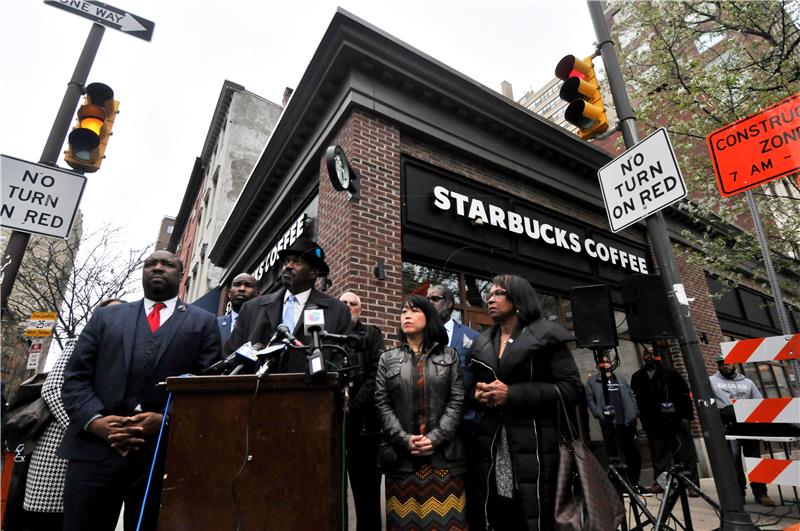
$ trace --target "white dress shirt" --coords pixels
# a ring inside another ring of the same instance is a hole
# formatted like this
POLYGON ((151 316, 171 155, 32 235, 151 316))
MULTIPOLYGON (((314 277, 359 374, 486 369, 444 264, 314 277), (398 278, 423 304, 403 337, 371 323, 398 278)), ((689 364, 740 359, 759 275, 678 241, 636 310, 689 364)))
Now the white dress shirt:
POLYGON ((152 310, 154 305, 158 302, 165 304, 165 307, 161 308, 159 313, 160 317, 160 327, 171 317, 175 310, 178 297, 176 296, 170 299, 162 301, 154 301, 144 297, 144 310, 146 317, 152 310))
POLYGON ((451 317, 444 325, 445 328, 447 332, 448 338, 448 347, 452 342, 454 327, 454 321, 451 317))

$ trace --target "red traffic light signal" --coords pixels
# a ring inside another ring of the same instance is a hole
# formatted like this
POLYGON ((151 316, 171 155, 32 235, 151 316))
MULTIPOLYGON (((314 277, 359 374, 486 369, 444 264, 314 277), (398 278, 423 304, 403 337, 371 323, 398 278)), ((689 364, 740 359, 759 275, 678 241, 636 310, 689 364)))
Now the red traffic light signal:
POLYGON ((113 90, 107 85, 100 83, 92 83, 86 87, 86 93, 83 105, 77 110, 77 125, 69 135, 68 140, 69 147, 65 154, 65 160, 72 168, 89 173, 97 171, 104 157, 105 150, 113 125, 118 110, 119 102, 113 99, 114 95, 113 90))
POLYGON ((555 76, 564 81, 559 94, 560 98, 569 102, 564 116, 565 120, 579 128, 578 136, 584 139, 592 138, 608 129, 608 123, 605 112, 591 57, 580 59, 572 55, 567 55, 560 60, 555 70, 555 76))

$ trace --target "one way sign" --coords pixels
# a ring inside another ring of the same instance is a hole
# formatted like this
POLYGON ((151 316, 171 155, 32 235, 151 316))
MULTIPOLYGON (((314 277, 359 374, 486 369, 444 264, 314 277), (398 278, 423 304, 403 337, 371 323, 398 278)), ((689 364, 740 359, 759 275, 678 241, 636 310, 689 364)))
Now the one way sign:
POLYGON ((81 16, 108 27, 121 31, 130 35, 147 41, 151 41, 155 23, 112 6, 97 1, 77 0, 44 0, 45 4, 60 8, 77 15, 81 16))

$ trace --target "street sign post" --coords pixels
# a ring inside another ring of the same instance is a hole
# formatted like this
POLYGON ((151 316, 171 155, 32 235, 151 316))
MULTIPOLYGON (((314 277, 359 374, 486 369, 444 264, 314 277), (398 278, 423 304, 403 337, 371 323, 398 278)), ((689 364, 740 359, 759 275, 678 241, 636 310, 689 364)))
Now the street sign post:
POLYGON ((35 370, 38 366, 39 360, 41 356, 43 344, 43 340, 39 339, 33 339, 29 351, 29 356, 27 362, 26 369, 31 370, 35 370))
POLYGON ((684 198, 687 194, 685 183, 679 169, 675 155, 665 129, 659 128, 652 134, 631 148, 599 170, 598 175, 611 231, 618 232, 644 218, 684 198))
POLYGON ((761 185, 771 181, 800 171, 800 92, 762 111, 721 128, 709 134, 705 139, 710 154, 720 193, 725 198, 761 185))
POLYGON ((86 182, 86 177, 50 166, 33 163, 5 155, 0 155, 0 171, 2 175, 2 204, 0 208, 0 224, 5 227, 20 231, 64 239, 68 238, 86 182))
POLYGON ((25 337, 33 337, 42 338, 49 337, 52 333, 53 327, 57 318, 57 312, 32 312, 25 331, 25 337))
POLYGON ((118 30, 130 35, 147 41, 151 40, 155 24, 151 21, 127 12, 121 9, 97 1, 77 0, 44 0, 44 3, 83 17, 110 28, 118 30))

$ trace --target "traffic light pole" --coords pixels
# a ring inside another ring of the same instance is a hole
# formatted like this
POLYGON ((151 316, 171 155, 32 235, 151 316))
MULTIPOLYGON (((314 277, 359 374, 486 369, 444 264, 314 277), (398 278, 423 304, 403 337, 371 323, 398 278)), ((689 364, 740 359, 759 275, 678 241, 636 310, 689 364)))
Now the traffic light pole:
MULTIPOLYGON (((105 30, 103 25, 93 24, 66 90, 44 148, 39 162, 47 165, 56 166, 63 145, 72 123, 74 113, 78 104, 105 30)), ((6 247, 0 267, 3 271, 0 292, 0 307, 4 316, 7 310, 8 301, 30 238, 30 233, 13 230, 6 247)))
MULTIPOLYGON (((714 480, 721 506, 721 531, 757 531, 743 507, 743 501, 732 460, 703 359, 698 337, 692 321, 689 304, 675 264, 675 260, 665 221, 661 212, 647 217, 647 231, 670 304, 671 315, 677 327, 681 349, 691 385, 695 405, 701 425, 714 480)), ((588 0, 588 6, 598 42, 598 46, 604 63, 626 148, 630 148, 639 142, 634 116, 604 14, 601 2, 588 0)))

